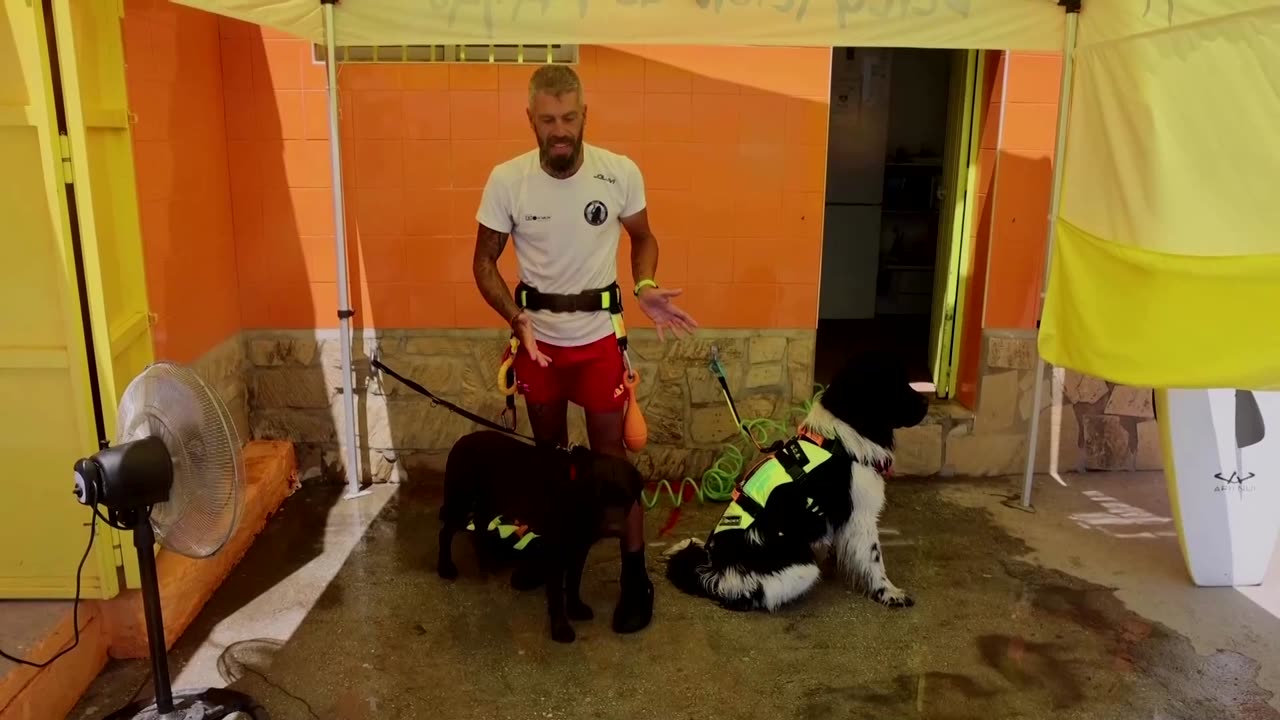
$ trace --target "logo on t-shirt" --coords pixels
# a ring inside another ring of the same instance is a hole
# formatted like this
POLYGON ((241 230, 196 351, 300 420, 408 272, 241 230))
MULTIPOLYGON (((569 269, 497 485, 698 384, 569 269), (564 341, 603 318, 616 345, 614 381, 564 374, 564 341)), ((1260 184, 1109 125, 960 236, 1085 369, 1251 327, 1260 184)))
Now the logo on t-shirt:
POLYGON ((584 207, 584 217, 589 224, 593 226, 600 226, 605 222, 608 216, 608 210, 606 205, 602 202, 598 200, 592 200, 584 207))

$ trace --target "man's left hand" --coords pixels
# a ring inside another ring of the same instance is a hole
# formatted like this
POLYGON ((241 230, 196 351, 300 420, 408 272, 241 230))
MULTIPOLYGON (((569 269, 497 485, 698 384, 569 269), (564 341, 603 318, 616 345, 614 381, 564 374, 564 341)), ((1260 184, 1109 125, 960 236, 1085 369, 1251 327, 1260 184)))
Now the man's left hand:
POLYGON ((637 299, 641 309, 654 323, 660 341, 664 340, 664 331, 669 331, 677 336, 683 333, 691 334, 697 325, 693 318, 674 304, 671 299, 683 293, 682 289, 646 287, 640 291, 637 299))

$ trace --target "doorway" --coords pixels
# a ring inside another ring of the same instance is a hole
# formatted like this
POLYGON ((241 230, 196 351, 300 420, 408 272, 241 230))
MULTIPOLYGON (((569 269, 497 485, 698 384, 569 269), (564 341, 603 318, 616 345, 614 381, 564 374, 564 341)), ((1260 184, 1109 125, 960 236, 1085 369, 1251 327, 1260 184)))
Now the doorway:
POLYGON ((860 351, 890 352, 902 360, 917 388, 948 397, 952 383, 950 378, 961 280, 971 159, 973 155, 974 86, 977 52, 900 48, 833 48, 823 249, 815 380, 826 384, 849 356, 860 351))

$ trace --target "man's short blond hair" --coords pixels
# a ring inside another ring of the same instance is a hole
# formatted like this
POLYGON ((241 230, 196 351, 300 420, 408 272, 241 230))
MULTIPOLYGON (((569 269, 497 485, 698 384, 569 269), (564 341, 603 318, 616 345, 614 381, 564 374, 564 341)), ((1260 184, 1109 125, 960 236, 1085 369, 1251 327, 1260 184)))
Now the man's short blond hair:
POLYGON ((558 97, 573 92, 577 93, 580 106, 585 101, 581 82, 576 72, 568 65, 547 64, 540 67, 533 73, 529 85, 529 103, 532 108, 536 94, 543 93, 558 97))

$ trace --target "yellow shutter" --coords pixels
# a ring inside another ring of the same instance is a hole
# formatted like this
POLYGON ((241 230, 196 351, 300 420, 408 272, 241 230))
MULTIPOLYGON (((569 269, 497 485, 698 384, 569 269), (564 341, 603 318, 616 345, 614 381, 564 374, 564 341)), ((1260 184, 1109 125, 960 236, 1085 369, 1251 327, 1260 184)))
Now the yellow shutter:
MULTIPOLYGON (((8 161, 0 186, 0 218, 5 218, 7 262, 0 265, 0 396, 5 406, 0 426, 0 460, 6 467, 0 496, 0 597, 60 598, 73 596, 76 566, 87 539, 89 512, 71 497, 73 461, 98 449, 93 409, 94 385, 100 390, 107 439, 114 439, 116 404, 128 381, 153 358, 131 150, 118 3, 58 0, 49 5, 23 0, 4 0, 4 28, 0 29, 0 151, 8 161), (91 352, 97 367, 88 367, 91 352)), ((96 550, 83 575, 83 597, 110 597, 119 591, 116 566, 120 558, 132 560, 131 540, 100 524, 96 550)))

